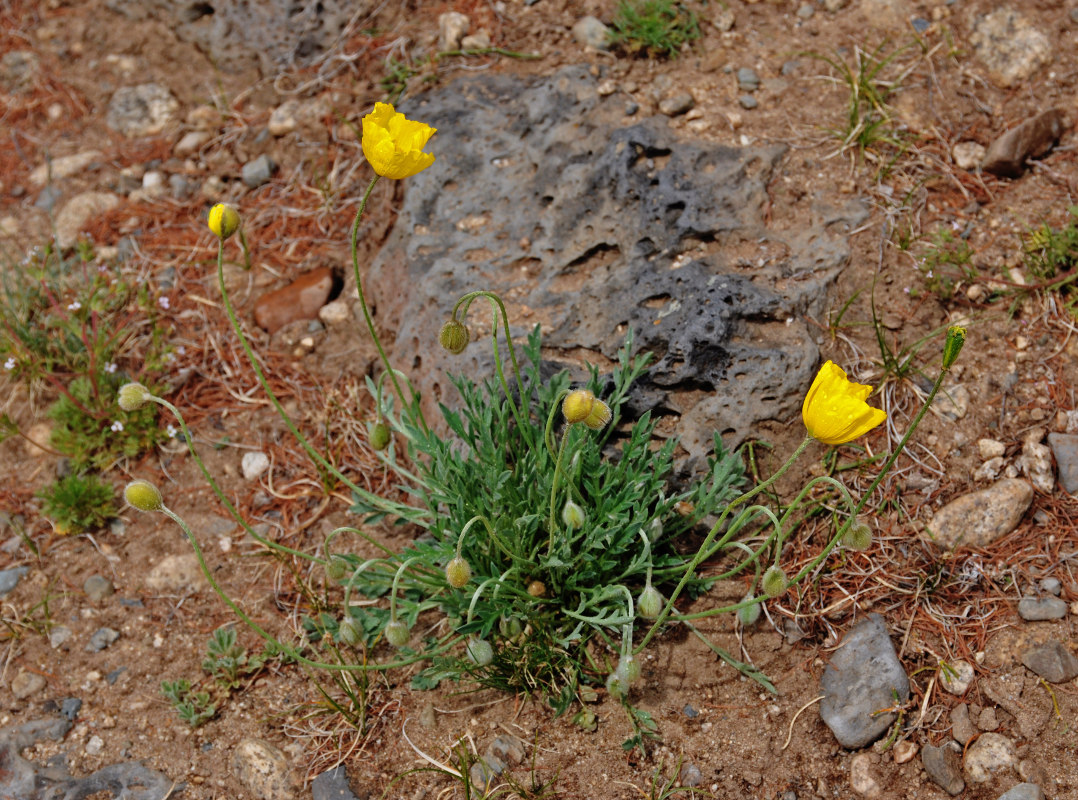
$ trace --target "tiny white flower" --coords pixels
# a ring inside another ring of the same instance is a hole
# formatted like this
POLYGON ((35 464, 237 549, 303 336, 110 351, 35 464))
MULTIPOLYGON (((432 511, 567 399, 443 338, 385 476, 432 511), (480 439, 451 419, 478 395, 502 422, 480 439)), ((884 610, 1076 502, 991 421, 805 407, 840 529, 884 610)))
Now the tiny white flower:
POLYGON ((910 287, 904 287, 903 291, 908 295, 911 292, 910 287))
POLYGON ((166 429, 166 433, 170 438, 174 438, 178 435, 179 431, 171 424, 169 424, 166 429))
POLYGON ((934 273, 930 268, 926 274, 926 278, 931 279, 934 277, 934 273))
POLYGON ((69 311, 76 311, 81 309, 81 304, 77 299, 67 306, 69 311))
POLYGON ((161 308, 166 310, 170 308, 170 302, 168 296, 162 296, 158 299, 158 303, 161 308))
POLYGON ((124 428, 123 424, 119 421, 114 421, 111 426, 111 430, 114 432, 123 432, 124 428))
POLYGON ((117 366, 114 362, 110 362, 105 365, 104 370, 106 373, 113 374, 117 371, 117 366))
POLYGON ((180 355, 184 355, 186 354, 186 350, 185 346, 181 345, 176 348, 176 352, 180 355))
POLYGON ((13 357, 9 357, 4 364, 4 369, 9 371, 14 369, 16 365, 16 361, 13 357))

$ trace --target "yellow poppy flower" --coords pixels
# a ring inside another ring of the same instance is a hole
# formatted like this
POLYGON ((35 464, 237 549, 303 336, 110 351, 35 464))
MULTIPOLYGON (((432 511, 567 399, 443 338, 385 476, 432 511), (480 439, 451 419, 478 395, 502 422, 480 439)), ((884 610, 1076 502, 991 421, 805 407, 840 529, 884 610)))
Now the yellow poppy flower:
POLYGON ((887 415, 884 411, 869 406, 865 401, 872 391, 872 387, 851 382, 844 371, 831 361, 827 361, 816 376, 804 400, 802 413, 805 426, 812 437, 826 444, 833 445, 843 444, 863 435, 884 421, 887 415))
POLYGON ((377 175, 393 179, 401 179, 413 176, 431 165, 435 159, 434 155, 421 151, 436 129, 426 124, 406 119, 404 115, 395 111, 392 105, 376 102, 374 110, 362 118, 362 148, 365 156, 377 175))

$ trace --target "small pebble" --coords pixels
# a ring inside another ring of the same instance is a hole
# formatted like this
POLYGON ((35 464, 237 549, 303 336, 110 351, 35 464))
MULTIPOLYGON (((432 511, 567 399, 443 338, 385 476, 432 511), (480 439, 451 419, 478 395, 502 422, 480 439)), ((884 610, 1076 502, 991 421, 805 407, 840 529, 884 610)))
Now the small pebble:
POLYGON ((1058 597, 1061 593, 1062 589, 1061 581, 1057 578, 1053 577, 1042 579, 1040 586, 1043 592, 1047 594, 1053 595, 1058 597))
POLYGON ((85 649, 89 652, 98 652, 107 648, 118 639, 120 634, 116 631, 107 627, 102 627, 92 635, 85 649))
POLYGON ((86 579, 83 585, 83 589, 89 599, 95 604, 99 604, 115 593, 114 585, 106 578, 100 575, 93 575, 86 579))
POLYGON ((1027 597, 1020 600, 1018 606, 1018 613, 1021 618, 1027 621, 1039 621, 1059 619, 1063 618, 1067 612, 1067 604, 1058 597, 1045 597, 1033 598, 1027 597))
POLYGON ((739 104, 746 109, 755 109, 758 105, 758 101, 754 96, 745 94, 747 95, 741 95, 738 99, 739 104))

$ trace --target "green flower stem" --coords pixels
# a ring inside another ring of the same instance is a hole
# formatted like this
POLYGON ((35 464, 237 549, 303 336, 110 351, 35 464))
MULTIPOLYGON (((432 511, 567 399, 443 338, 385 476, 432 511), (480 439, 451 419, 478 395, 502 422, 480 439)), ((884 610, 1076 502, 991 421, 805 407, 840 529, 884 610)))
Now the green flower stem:
POLYGON ((193 437, 183 417, 175 406, 167 401, 154 395, 149 395, 149 400, 166 408, 174 415, 179 423, 190 453, 198 466, 202 474, 219 500, 223 504, 235 521, 241 525, 247 534, 264 546, 272 551, 283 553, 318 563, 329 563, 304 552, 274 542, 258 534, 243 517, 228 498, 207 468, 194 446, 193 437))
MULTIPOLYGON (((358 232, 361 219, 370 196, 381 176, 375 175, 366 189, 356 213, 351 229, 350 238, 350 248, 357 291, 361 306, 368 329, 384 367, 390 377, 403 410, 407 406, 402 388, 396 376, 396 372, 391 365, 375 328, 363 290, 358 259, 358 232)), ((418 404, 418 399, 415 392, 411 389, 410 402, 416 409, 419 418, 425 429, 426 424, 418 404)))
POLYGON ((506 308, 499 295, 486 290, 481 290, 466 294, 459 299, 451 314, 456 320, 458 311, 463 307, 462 315, 466 315, 473 298, 485 297, 492 306, 492 334, 493 353, 497 375, 518 426, 530 446, 535 446, 531 439, 532 429, 522 421, 521 415, 512 399, 504 373, 498 343, 498 328, 500 323, 503 328, 513 371, 517 385, 524 416, 528 416, 530 412, 529 398, 525 391, 509 327, 506 308))
POLYGON ((238 230, 239 239, 244 255, 244 262, 243 267, 246 271, 251 269, 251 259, 250 252, 246 238, 243 225, 241 224, 238 230))
POLYGON ((555 398, 548 416, 544 432, 544 443, 551 458, 556 460, 557 458, 553 432, 555 421, 561 408, 562 402, 569 391, 568 389, 562 389, 555 398))
POLYGON ((395 572, 390 593, 390 621, 396 621, 396 604, 399 581, 404 571, 413 563, 419 559, 419 556, 409 558, 403 562, 395 572))
POLYGON ((507 556, 514 562, 522 560, 520 555, 513 552, 501 539, 496 532, 488 519, 482 515, 476 515, 465 525, 458 537, 456 552, 456 556, 460 557, 465 533, 470 529, 471 525, 477 521, 481 522, 486 529, 489 539, 507 556))
POLYGON ((755 496, 776 482, 793 464, 814 440, 810 435, 798 447, 786 462, 769 478, 734 500, 725 508, 701 545, 696 555, 686 568, 681 579, 667 600, 666 604, 641 641, 634 650, 634 654, 640 653, 670 615, 674 607, 674 603, 707 555, 708 550, 726 518, 734 508, 755 496))
POLYGON ((555 469, 551 485, 549 520, 549 534, 547 552, 548 557, 552 554, 555 535, 557 527, 556 498, 562 472, 562 466, 569 436, 574 424, 568 423, 562 435, 555 464, 555 469))
POLYGON ((320 466, 339 480, 355 494, 367 502, 389 513, 397 514, 425 528, 424 523, 414 519, 412 515, 401 513, 400 504, 392 503, 361 488, 342 473, 316 450, 299 430, 288 415, 269 385, 264 373, 240 325, 225 285, 223 267, 223 240, 219 243, 218 260, 218 281, 227 315, 251 366, 260 384, 284 423, 308 455, 320 466))
POLYGON ((448 635, 431 650, 425 654, 392 662, 356 664, 318 662, 305 657, 289 645, 285 644, 266 631, 245 613, 224 591, 217 582, 207 564, 201 549, 191 530, 183 519, 169 508, 163 506, 160 510, 180 526, 193 548, 203 574, 215 592, 222 600, 239 618, 247 626, 266 641, 297 662, 309 667, 338 672, 354 672, 381 671, 409 665, 446 651, 464 637, 448 635))

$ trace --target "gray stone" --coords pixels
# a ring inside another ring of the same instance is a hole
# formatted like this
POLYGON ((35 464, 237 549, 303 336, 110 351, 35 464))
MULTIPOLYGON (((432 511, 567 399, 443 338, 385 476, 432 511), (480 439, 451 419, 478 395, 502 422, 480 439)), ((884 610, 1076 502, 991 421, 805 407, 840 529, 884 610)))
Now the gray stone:
POLYGON ((1024 651, 1021 656, 1022 662, 1026 667, 1039 676, 1052 683, 1064 683, 1078 677, 1078 660, 1065 645, 1058 641, 1053 640, 1039 646, 1032 647, 1024 651))
POLYGON ((11 592, 17 585, 21 578, 27 574, 29 568, 25 566, 16 567, 0 570, 0 598, 11 592))
POLYGON ((442 52, 460 50, 463 37, 468 33, 470 27, 470 20, 467 15, 454 11, 440 14, 438 18, 439 38, 438 49, 442 52))
POLYGON ((693 108, 695 102, 691 93, 687 92, 682 92, 663 98, 659 103, 658 107, 660 112, 668 116, 675 116, 683 114, 693 108))
POLYGON ((169 176, 169 190, 172 196, 178 200, 185 200, 192 196, 196 190, 196 186, 183 175, 175 173, 169 176))
POLYGON ((113 584, 106 577, 99 575, 93 575, 86 579, 83 585, 83 589, 89 599, 95 604, 99 604, 109 597, 113 595, 115 591, 113 584))
POLYGON ((55 223, 56 238, 60 247, 67 248, 75 245, 87 222, 93 218, 117 207, 122 202, 118 196, 110 193, 97 191, 78 194, 69 200, 58 212, 55 223))
POLYGON ((1020 85, 1032 76, 1036 71, 1050 62, 1052 46, 1047 36, 1035 28, 1013 8, 999 8, 975 22, 969 39, 976 55, 986 66, 992 79, 1004 88, 1020 85))
POLYGON ((980 166, 984 158, 986 152, 986 148, 978 142, 967 141, 956 143, 952 149, 952 156, 956 166, 964 170, 974 170, 980 166))
POLYGON ((173 0, 105 0, 108 8, 133 20, 153 20, 167 26, 179 39, 195 44, 212 62, 214 68, 234 73, 257 67, 267 78, 278 74, 282 67, 310 64, 332 46, 356 14, 374 5, 365 1, 361 6, 354 0, 218 0, 212 3, 180 2, 173 0))
POLYGON ((970 719, 968 705, 962 703, 952 709, 949 716, 951 723, 951 734, 953 739, 960 744, 964 746, 975 736, 977 735, 977 731, 970 719))
POLYGON ((682 786, 693 788, 700 786, 703 782, 703 776, 699 767, 692 763, 686 763, 682 765, 679 775, 679 781, 682 786))
POLYGON ((36 673, 24 670, 20 670, 11 681, 11 690, 14 697, 20 700, 24 700, 32 695, 37 693, 46 687, 47 683, 46 679, 42 676, 36 673))
POLYGON ((824 697, 820 704, 820 716, 843 746, 850 749, 857 749, 872 743, 891 727, 896 717, 895 712, 877 713, 882 709, 892 706, 896 702, 903 703, 909 698, 909 683, 880 615, 871 614, 846 634, 840 647, 833 653, 821 679, 821 691, 824 697))
POLYGON ((269 182, 279 166, 267 155, 263 154, 245 164, 241 169, 241 179, 248 188, 255 189, 269 182))
POLYGON ((994 706, 983 709, 977 720, 977 726, 980 731, 991 732, 998 730, 1000 725, 994 706))
POLYGON ((743 92, 752 92, 758 90, 760 83, 760 78, 753 68, 745 67, 737 69, 737 80, 739 90, 743 92))
POLYGON ((260 451, 246 452, 242 458, 241 467, 244 478, 249 481, 254 481, 270 469, 270 459, 266 454, 260 451))
POLYGON ((849 775, 850 787, 856 794, 871 799, 878 798, 882 791, 881 785, 873 773, 872 764, 873 754, 869 752, 863 752, 854 755, 850 760, 849 775))
POLYGON ((185 133, 173 148, 173 153, 178 157, 183 158, 195 154, 213 137, 209 131, 195 130, 185 133))
POLYGON ((758 105, 758 100, 753 95, 745 94, 738 97, 738 101, 741 106, 742 107, 748 110, 755 109, 758 105))
POLYGON ((1015 745, 1010 739, 1000 734, 988 732, 981 735, 970 744, 965 753, 964 764, 965 775, 971 783, 986 783, 995 775, 1014 768, 1018 763, 1015 745))
POLYGON ((91 165, 100 162, 103 158, 103 153, 98 150, 87 150, 79 153, 47 160, 44 164, 38 166, 30 174, 29 179, 32 184, 40 186, 45 184, 52 180, 57 180, 69 177, 82 171, 91 165))
POLYGON ((609 39, 610 29, 596 17, 588 15, 581 18, 572 26, 572 35, 577 42, 584 46, 593 48, 597 50, 605 50, 609 48, 609 39))
POLYGON ((350 786, 347 770, 342 764, 317 776, 311 783, 312 800, 358 800, 350 786))
POLYGON ((145 578, 145 586, 148 590, 158 592, 177 591, 187 588, 193 588, 202 585, 203 578, 197 558, 193 553, 186 553, 181 555, 172 555, 166 556, 157 561, 145 578))
POLYGON ((70 639, 73 634, 71 629, 62 625, 56 625, 49 630, 49 644, 54 649, 58 649, 70 639))
POLYGON ((957 766, 955 757, 948 747, 937 747, 927 743, 921 751, 922 764, 930 779, 952 796, 960 794, 965 789, 965 783, 957 766))
POLYGON ((523 762, 526 753, 523 743, 519 738, 505 734, 501 734, 494 739, 485 751, 487 755, 495 756, 510 766, 516 766, 523 762))
POLYGON ((1048 577, 1040 580, 1040 587, 1042 591, 1050 595, 1059 596, 1062 591, 1062 583, 1058 578, 1052 577, 1048 577))
POLYGON ((119 632, 107 627, 102 627, 95 632, 91 637, 85 648, 89 652, 98 652, 105 649, 115 642, 120 636, 119 632))
POLYGON ((796 13, 797 17, 800 19, 806 20, 812 18, 815 12, 814 6, 810 3, 802 3, 799 7, 796 13))
POLYGON ((1058 480, 1064 491, 1072 495, 1078 495, 1078 434, 1058 433, 1053 432, 1048 434, 1047 440, 1058 468, 1058 480))
POLYGON ((1014 786, 999 796, 998 800, 1045 800, 1045 796, 1040 786, 1033 783, 1021 783, 1014 786))
POLYGON ((927 529, 938 545, 950 549, 963 545, 973 547, 984 547, 1013 530, 1031 505, 1034 493, 1031 485, 1025 480, 1009 478, 1000 481, 985 489, 956 498, 935 513, 927 529))
POLYGON ((1045 111, 1009 130, 993 141, 985 154, 981 164, 983 171, 1006 177, 1019 177, 1025 171, 1027 159, 1042 157, 1054 147, 1066 129, 1066 114, 1060 109, 1055 108, 1045 111))
POLYGON ((958 696, 963 696, 968 690, 974 679, 974 668, 969 662, 962 660, 948 661, 946 667, 941 667, 940 674, 940 684, 945 691, 958 696))
POLYGON ((161 132, 173 118, 179 108, 179 103, 167 88, 155 83, 149 83, 136 86, 119 88, 113 95, 110 101, 106 117, 107 125, 129 137, 151 136, 161 132))
POLYGON ((509 767, 502 759, 492 755, 484 755, 471 764, 469 775, 472 785, 485 795, 494 785, 497 781, 499 776, 509 767))
POLYGON ((256 738, 245 738, 237 744, 232 759, 232 768, 234 776, 259 800, 291 800, 295 795, 289 770, 289 760, 281 750, 271 743, 256 738))
POLYGON ((267 128, 271 135, 278 137, 283 136, 295 130, 298 126, 297 115, 300 105, 299 100, 289 99, 273 110, 268 121, 267 128))
POLYGON ((1061 619, 1065 617, 1067 612, 1067 603, 1061 599, 1056 597, 1027 597, 1021 599, 1018 604, 1018 613, 1021 618, 1027 621, 1039 621, 1061 619))
POLYGON ((628 124, 618 94, 603 98, 587 68, 569 67, 547 77, 472 76, 414 98, 401 110, 450 134, 431 141, 438 161, 408 181, 397 223, 369 268, 367 289, 386 328, 396 333, 390 349, 407 362, 422 348, 424 375, 417 376, 430 419, 439 417, 430 381, 437 381, 443 402, 453 403, 445 371, 481 378, 493 374, 489 344, 474 344, 457 357, 431 347, 442 324, 456 298, 477 288, 493 288, 509 299, 511 331, 517 340, 541 319, 547 351, 585 349, 615 359, 627 326, 635 330, 635 346, 655 353, 656 365, 630 396, 630 415, 664 404, 681 415, 680 442, 694 460, 709 453, 715 429, 735 446, 762 420, 794 417, 818 367, 818 348, 802 319, 825 312, 826 292, 848 260, 848 245, 838 234, 866 217, 861 202, 842 209, 817 207, 814 223, 781 232, 767 228, 764 217, 768 185, 783 148, 736 148, 679 138, 662 115, 628 124), (753 241, 753 254, 769 246, 781 255, 742 257, 726 248, 678 255, 691 241, 753 241))

